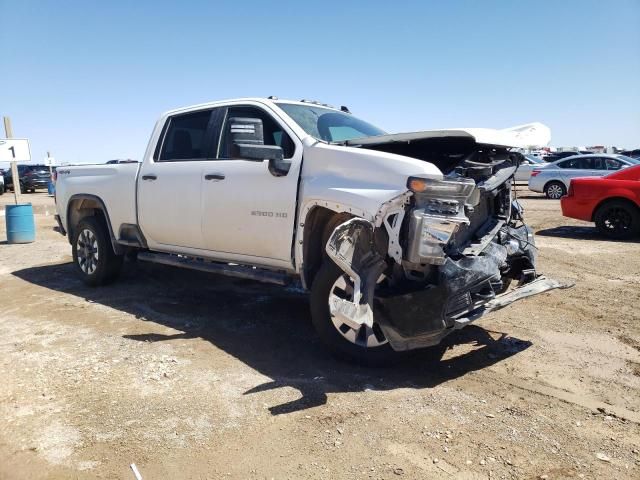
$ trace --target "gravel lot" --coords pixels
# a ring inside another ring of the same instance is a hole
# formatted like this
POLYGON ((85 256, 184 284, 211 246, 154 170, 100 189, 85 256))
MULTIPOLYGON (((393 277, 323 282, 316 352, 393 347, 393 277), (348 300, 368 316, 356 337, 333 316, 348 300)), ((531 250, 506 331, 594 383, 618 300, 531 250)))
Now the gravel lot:
MULTIPOLYGON (((100 289, 86 288, 73 273, 68 240, 53 231, 53 216, 37 214, 37 241, 29 245, 0 245, 0 479, 134 478, 128 464, 136 463, 144 479, 205 478, 269 479, 524 478, 640 478, 640 242, 610 242, 599 237, 591 225, 562 218, 558 203, 521 191, 528 221, 538 233, 541 272, 576 282, 576 287, 527 299, 488 317, 450 337, 442 347, 420 353, 404 364, 388 369, 365 369, 334 361, 316 340, 310 322, 306 295, 295 290, 146 264, 127 264, 120 282, 100 289)), ((42 193, 26 196, 42 209, 53 201, 42 193)), ((12 195, 3 195, 0 204, 12 202, 12 195)), ((0 239, 7 238, 2 217, 0 239)))

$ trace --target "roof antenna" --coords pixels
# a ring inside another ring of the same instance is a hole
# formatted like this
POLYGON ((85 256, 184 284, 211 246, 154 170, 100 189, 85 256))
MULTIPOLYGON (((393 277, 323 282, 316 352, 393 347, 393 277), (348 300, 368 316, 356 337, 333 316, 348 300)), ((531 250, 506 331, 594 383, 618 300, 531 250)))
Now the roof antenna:
POLYGON ((278 100, 278 97, 274 95, 272 95, 268 97, 268 99, 273 100, 278 100))
POLYGON ((347 106, 344 106, 344 105, 340 107, 340 110, 343 112, 351 114, 349 113, 351 113, 347 106))

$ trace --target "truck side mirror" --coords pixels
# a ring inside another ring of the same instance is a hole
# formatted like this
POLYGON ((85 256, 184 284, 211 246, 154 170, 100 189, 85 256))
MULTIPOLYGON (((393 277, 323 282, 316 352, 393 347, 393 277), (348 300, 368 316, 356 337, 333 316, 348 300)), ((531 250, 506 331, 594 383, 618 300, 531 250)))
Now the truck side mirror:
POLYGON ((286 175, 290 166, 290 160, 284 160, 284 153, 282 147, 278 146, 264 144, 263 121, 258 118, 232 117, 227 121, 228 129, 228 137, 231 141, 231 154, 233 158, 238 158, 246 160, 261 162, 265 160, 269 160, 269 169, 271 173, 277 176, 286 175))

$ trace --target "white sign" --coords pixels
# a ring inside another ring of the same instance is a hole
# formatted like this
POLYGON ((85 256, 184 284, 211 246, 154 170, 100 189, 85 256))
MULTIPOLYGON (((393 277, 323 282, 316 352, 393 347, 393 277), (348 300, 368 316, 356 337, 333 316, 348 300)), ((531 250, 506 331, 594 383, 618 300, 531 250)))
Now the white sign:
POLYGON ((55 166, 55 158, 53 157, 45 157, 45 165, 50 166, 55 166))
POLYGON ((31 157, 29 143, 27 139, 0 139, 0 162, 10 162, 12 161, 27 162, 31 161, 31 157))

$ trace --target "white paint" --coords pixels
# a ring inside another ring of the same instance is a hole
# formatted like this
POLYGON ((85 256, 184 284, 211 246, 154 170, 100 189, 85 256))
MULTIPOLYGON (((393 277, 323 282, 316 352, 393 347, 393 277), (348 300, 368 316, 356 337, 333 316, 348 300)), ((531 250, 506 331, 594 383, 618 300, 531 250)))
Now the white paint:
POLYGON ((133 472, 136 479, 137 480, 142 480, 142 477, 138 470, 136 465, 134 464, 136 463, 132 463, 130 466, 130 467, 133 472))
MULTIPOLYGON (((308 214, 315 208, 322 207, 337 212, 347 212, 374 222, 382 205, 407 191, 406 184, 408 176, 416 175, 441 180, 442 172, 431 163, 403 156, 361 148, 326 143, 310 136, 270 99, 249 98, 204 104, 171 111, 162 115, 155 126, 141 164, 128 164, 63 167, 58 168, 57 209, 67 230, 66 207, 73 194, 91 194, 100 197, 106 205, 113 230, 117 234, 122 223, 139 224, 151 250, 198 256, 215 260, 263 266, 299 272, 303 261, 303 225, 308 214), (169 116, 210 108, 237 105, 255 106, 264 110, 292 137, 296 149, 287 176, 277 177, 268 172, 268 161, 224 160, 157 162, 153 158, 165 122, 169 116), (205 180, 205 174, 224 174, 224 180, 205 180), (143 180, 144 175, 154 175, 156 180, 143 180)), ((538 123, 503 131, 487 129, 462 129, 456 134, 474 137, 477 142, 499 145, 514 145, 534 137, 542 139, 545 127, 538 123)), ((449 135, 448 131, 420 132, 420 137, 449 135)))

